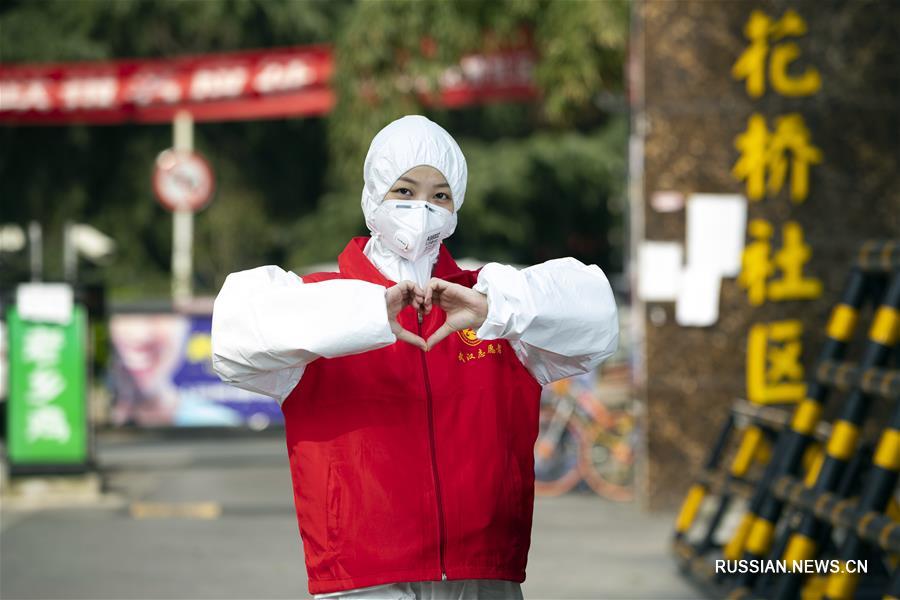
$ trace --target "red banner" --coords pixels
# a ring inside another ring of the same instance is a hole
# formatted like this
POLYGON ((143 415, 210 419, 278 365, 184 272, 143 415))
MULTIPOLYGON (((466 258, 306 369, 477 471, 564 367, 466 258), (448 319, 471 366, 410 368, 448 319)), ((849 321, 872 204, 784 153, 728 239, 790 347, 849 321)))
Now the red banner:
POLYGON ((127 121, 146 122, 170 121, 177 110, 188 109, 198 121, 320 115, 329 111, 335 101, 328 85, 333 65, 331 49, 324 46, 302 47, 167 59, 37 65, 0 65, 0 119, 11 122, 48 124, 73 122, 114 123, 127 121))
MULTIPOLYGON (((28 124, 59 124, 77 122, 104 124, 131 122, 157 123, 170 121, 178 110, 189 110, 196 121, 211 121, 318 116, 330 111, 336 101, 329 83, 333 69, 332 49, 327 46, 304 46, 167 59, 28 65, 0 65, 0 122, 28 124)), ((512 50, 496 54, 468 56, 442 75, 440 97, 434 100, 447 106, 457 106, 494 101, 527 100, 537 95, 532 81, 534 58, 531 50, 512 50)))
POLYGON ((537 97, 538 93, 533 80, 535 57, 532 49, 513 49, 490 54, 474 54, 463 57, 459 65, 445 70, 440 79, 440 98, 436 102, 448 107, 455 107, 499 101, 512 101, 531 100, 537 97))

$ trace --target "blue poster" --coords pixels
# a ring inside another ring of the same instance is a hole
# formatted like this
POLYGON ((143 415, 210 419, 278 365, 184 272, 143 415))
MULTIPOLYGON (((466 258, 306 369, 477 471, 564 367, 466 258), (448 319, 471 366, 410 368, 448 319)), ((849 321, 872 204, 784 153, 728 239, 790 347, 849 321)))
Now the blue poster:
POLYGON ((283 423, 283 415, 277 402, 272 398, 236 388, 222 382, 213 370, 211 360, 211 315, 194 316, 165 313, 142 313, 138 314, 116 314, 110 320, 110 331, 114 355, 111 373, 114 400, 111 417, 114 424, 146 426, 246 426, 256 429, 283 423))

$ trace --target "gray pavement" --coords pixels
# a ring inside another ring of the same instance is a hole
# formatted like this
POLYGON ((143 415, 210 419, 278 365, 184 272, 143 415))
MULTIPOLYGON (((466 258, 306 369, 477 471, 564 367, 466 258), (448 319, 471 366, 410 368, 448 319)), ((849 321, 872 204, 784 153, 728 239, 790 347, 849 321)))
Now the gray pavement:
MULTIPOLYGON (((5 501, 0 509, 0 598, 117 599, 308 598, 301 545, 294 514, 292 490, 283 439, 277 432, 260 437, 231 436, 205 439, 155 439, 117 435, 101 436, 97 453, 107 485, 102 502, 82 503, 76 507, 26 509, 26 503, 5 501)), ((525 595, 528 599, 597 598, 695 599, 698 593, 679 576, 666 549, 673 516, 669 514, 644 514, 636 506, 608 503, 588 494, 573 494, 561 498, 537 500, 525 595)))

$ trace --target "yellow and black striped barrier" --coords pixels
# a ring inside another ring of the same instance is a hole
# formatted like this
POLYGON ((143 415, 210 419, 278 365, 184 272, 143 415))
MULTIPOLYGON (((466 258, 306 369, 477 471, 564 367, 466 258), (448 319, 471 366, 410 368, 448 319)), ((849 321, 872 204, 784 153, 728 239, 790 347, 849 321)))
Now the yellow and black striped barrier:
MULTIPOLYGON (((807 387, 807 397, 795 407, 789 426, 779 437, 776 447, 776 456, 765 472, 740 526, 725 547, 725 558, 732 560, 758 560, 768 555, 774 541, 775 526, 781 516, 782 503, 771 495, 769 488, 774 480, 785 474, 797 474, 801 467, 803 458, 812 442, 814 433, 820 422, 831 386, 814 378, 807 387)), ((840 301, 833 308, 826 330, 826 341, 820 352, 818 363, 843 359, 857 327, 859 313, 870 289, 869 283, 870 277, 862 268, 854 267, 850 272, 840 301)), ((738 589, 744 588, 743 594, 748 593, 755 577, 753 573, 745 573, 739 579, 738 589)))
POLYGON ((900 568, 896 568, 894 572, 885 595, 884 594, 883 600, 900 600, 900 568))
MULTIPOLYGON (((676 531, 672 546, 673 552, 683 570, 690 572, 693 578, 713 597, 722 597, 726 592, 710 563, 703 556, 712 546, 711 539, 720 523, 721 513, 714 514, 704 526, 697 542, 689 543, 686 538, 687 531, 694 525, 702 503, 708 496, 719 499, 719 511, 734 495, 748 500, 754 493, 759 481, 747 476, 753 465, 765 465, 771 457, 771 445, 767 440, 788 426, 791 416, 777 407, 754 404, 738 399, 732 407, 729 417, 721 431, 703 470, 697 478, 686 497, 676 523, 676 531), (749 422, 747 426, 737 430, 740 436, 732 461, 727 468, 717 468, 727 450, 730 437, 738 437, 733 425, 740 421, 749 422)), ((808 446, 802 462, 804 472, 814 475, 823 453, 819 444, 808 446)), ((824 442, 830 434, 830 426, 820 422, 812 435, 824 442)))
POLYGON ((890 272, 900 268, 900 241, 896 240, 876 240, 863 243, 857 257, 857 267, 865 271, 884 272, 890 272))
MULTIPOLYGON (((900 318, 900 241, 864 243, 826 327, 826 338, 807 386, 806 400, 796 405, 790 418, 762 419, 762 409, 750 417, 745 428, 735 428, 735 409, 713 447, 710 459, 688 494, 676 524, 673 549, 681 567, 715 597, 820 598, 838 599, 853 598, 861 580, 846 571, 810 578, 804 589, 802 575, 761 575, 753 569, 732 574, 715 572, 715 560, 769 561, 787 562, 832 556, 840 564, 860 558, 865 547, 883 557, 899 553, 900 520, 887 514, 900 468, 900 372, 888 367, 890 355, 896 351, 900 318), (873 396, 896 402, 894 415, 872 450, 873 440, 861 440, 873 396), (880 300, 858 364, 846 362, 844 358, 854 337, 867 299, 880 300), (723 545, 718 545, 720 522, 733 496, 745 497, 753 489, 745 515, 723 545), (821 419, 831 390, 844 392, 834 421, 830 426, 821 419), (722 463, 722 455, 736 429, 742 436, 727 471, 722 463), (706 523, 697 523, 703 501, 719 503, 706 523), (825 542, 833 527, 845 532, 837 547, 825 542), (760 477, 747 478, 752 466, 766 464, 760 477)), ((889 582, 883 572, 865 577, 868 594, 873 584, 882 590, 878 597, 893 598, 900 592, 900 573, 889 582)))
MULTIPOLYGON (((752 494, 757 482, 747 477, 754 464, 766 464, 770 459, 772 450, 771 441, 784 425, 784 421, 772 416, 778 412, 771 408, 739 401, 731 412, 716 441, 702 471, 690 488, 682 504, 675 526, 675 540, 682 540, 695 521, 704 500, 711 495, 722 498, 734 495, 746 498, 752 494), (740 439, 731 462, 726 471, 720 468, 721 461, 735 432, 735 423, 741 420, 749 421, 748 425, 739 429, 740 439)), ((702 554, 723 515, 722 507, 727 507, 727 502, 720 502, 717 514, 712 517, 698 546, 702 554)))
MULTIPOLYGON (((680 542, 693 524, 704 500, 709 490, 709 483, 697 480, 690 488, 683 502, 675 523, 675 541, 680 542)), ((735 416, 730 413, 719 433, 704 466, 704 473, 715 472, 721 460, 735 424, 735 416)))
MULTIPOLYGON (((802 482, 790 476, 782 476, 773 486, 774 495, 792 506, 811 512, 820 520, 828 522, 831 526, 845 529, 873 546, 892 553, 900 553, 900 524, 887 514, 868 508, 861 502, 855 499, 849 499, 830 492, 818 494, 802 482)), ((850 556, 843 560, 849 560, 857 556, 850 556)))
MULTIPOLYGON (((826 456, 812 489, 819 496, 837 491, 848 465, 859 451, 861 429, 870 410, 871 400, 874 395, 866 392, 858 385, 852 385, 842 406, 840 413, 834 424, 826 449, 826 456)), ((900 333, 900 267, 892 275, 883 299, 875 314, 859 366, 860 373, 885 366, 893 351, 900 333)), ((809 511, 804 511, 799 525, 795 528, 789 527, 787 546, 783 554, 770 557, 791 561, 813 559, 818 553, 821 539, 830 532, 830 524, 809 511)), ((773 598, 780 600, 789 600, 796 597, 802 585, 802 576, 798 574, 786 574, 777 578, 773 598)), ((877 498, 864 498, 868 503, 879 502, 888 503, 883 494, 892 494, 896 479, 896 469, 899 465, 894 465, 894 472, 881 468, 887 487, 883 486, 880 481, 876 483, 879 493, 877 498)), ((889 464, 900 463, 900 457, 886 456, 900 447, 889 441, 884 450, 877 452, 873 469, 879 469, 879 460, 889 464)), ((874 470, 869 476, 875 476, 874 470)), ((845 582, 844 587, 851 587, 845 582)))
POLYGON ((825 361, 817 367, 816 376, 819 381, 845 391, 857 385, 864 392, 886 398, 900 397, 900 369, 887 369, 871 368, 863 370, 853 363, 832 361, 825 361))
MULTIPOLYGON (((838 558, 844 562, 857 559, 864 554, 863 541, 887 551, 900 555, 900 523, 886 514, 900 475, 900 397, 897 397, 890 423, 882 432, 872 458, 872 464, 860 494, 855 516, 858 520, 853 527, 848 527, 847 535, 837 552, 838 558)), ((851 600, 859 580, 845 572, 829 575, 824 596, 831 600, 851 600)))

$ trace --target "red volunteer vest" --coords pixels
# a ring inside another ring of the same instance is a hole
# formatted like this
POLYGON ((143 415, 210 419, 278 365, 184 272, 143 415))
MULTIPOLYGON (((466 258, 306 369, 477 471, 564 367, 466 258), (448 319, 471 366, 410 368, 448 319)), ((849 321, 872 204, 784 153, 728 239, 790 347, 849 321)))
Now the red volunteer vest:
MULTIPOLYGON (((313 361, 282 406, 298 521, 304 549, 310 593, 326 593, 386 583, 449 579, 498 579, 523 582, 531 533, 534 490, 533 449, 538 430, 540 387, 505 340, 478 340, 470 329, 452 334, 427 353, 404 342, 356 355, 313 361)), ((367 237, 355 237, 338 258, 340 273, 320 273, 302 276, 307 283, 342 277, 393 286, 362 253, 367 237)), ((409 306, 399 314, 399 324, 427 339, 446 318, 438 306, 419 325, 416 310, 409 306)), ((461 270, 443 246, 433 275, 472 288, 478 272, 461 270)))

